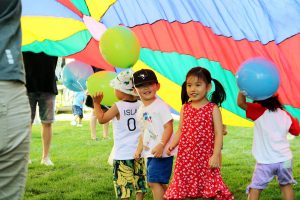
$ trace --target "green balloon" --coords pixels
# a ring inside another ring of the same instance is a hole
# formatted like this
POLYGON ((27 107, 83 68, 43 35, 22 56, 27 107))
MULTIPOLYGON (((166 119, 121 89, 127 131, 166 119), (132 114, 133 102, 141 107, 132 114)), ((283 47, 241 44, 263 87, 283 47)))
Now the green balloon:
POLYGON ((110 86, 110 81, 116 77, 117 75, 117 73, 106 71, 101 71, 91 75, 87 80, 87 84, 86 84, 88 92, 92 96, 96 94, 96 92, 103 92, 104 97, 101 103, 102 105, 111 106, 114 102, 118 101, 114 93, 114 89, 110 86))
POLYGON ((133 31, 126 27, 122 26, 115 26, 117 27, 108 28, 103 34, 100 39, 100 49, 101 53, 106 61, 112 65, 121 68, 128 68, 134 65, 137 61, 139 57, 140 51, 140 45, 137 37, 133 31))

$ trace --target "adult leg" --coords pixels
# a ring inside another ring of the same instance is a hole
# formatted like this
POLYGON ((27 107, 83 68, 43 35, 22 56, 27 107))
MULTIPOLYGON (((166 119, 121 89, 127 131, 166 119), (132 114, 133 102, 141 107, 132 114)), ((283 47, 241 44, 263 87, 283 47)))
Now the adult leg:
MULTIPOLYGON (((38 100, 37 95, 36 93, 27 93, 29 101, 31 113, 31 124, 30 128, 32 131, 32 125, 33 125, 36 118, 38 118, 40 117, 36 114, 38 113, 37 110, 37 104, 38 100)), ((32 162, 30 158, 29 157, 28 163, 31 164, 32 162)), ((30 138, 31 136, 31 130, 30 132, 30 138)), ((40 119, 37 120, 40 122, 40 119)))
POLYGON ((30 135, 30 108, 25 86, 19 82, 4 81, 0 81, 0 157, 0 199, 10 199, 15 200, 23 199, 27 173, 27 166, 29 157, 30 135))
POLYGON ((55 102, 55 95, 48 93, 42 93, 39 100, 39 107, 40 117, 42 124, 42 128, 41 132, 43 149, 42 155, 42 159, 41 164, 44 164, 49 166, 53 165, 52 161, 50 159, 50 149, 52 138, 52 124, 54 120, 55 102))
POLYGON ((291 184, 286 184, 288 185, 280 185, 280 187, 282 194, 283 200, 294 200, 294 192, 292 187, 291 184))
POLYGON ((49 155, 51 142, 52 140, 52 124, 50 123, 42 123, 42 131, 41 129, 42 142, 43 150, 42 159, 46 159, 50 157, 49 155))

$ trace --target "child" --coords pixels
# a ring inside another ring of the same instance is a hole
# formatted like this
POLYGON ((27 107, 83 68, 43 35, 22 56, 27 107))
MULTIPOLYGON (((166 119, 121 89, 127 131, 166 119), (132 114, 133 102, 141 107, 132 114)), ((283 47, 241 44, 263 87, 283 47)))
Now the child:
POLYGON ((131 197, 134 187, 136 190, 136 199, 143 199, 144 193, 147 191, 146 186, 146 173, 144 159, 135 160, 134 157, 135 152, 138 145, 138 141, 140 129, 136 121, 136 114, 137 110, 140 105, 134 92, 131 78, 133 73, 130 69, 119 73, 117 77, 110 82, 111 86, 115 89, 115 94, 119 101, 113 104, 111 108, 106 112, 103 111, 100 105, 103 98, 103 94, 99 93, 93 96, 94 111, 99 123, 103 124, 112 120, 113 131, 114 137, 113 168, 115 192, 117 197, 123 199, 128 199, 131 197))
POLYGON ((179 128, 175 135, 174 139, 168 148, 168 153, 172 152, 174 148, 178 145, 178 153, 175 166, 174 176, 170 185, 164 196, 167 199, 205 198, 212 198, 220 200, 234 199, 232 195, 222 179, 220 169, 220 162, 223 134, 223 127, 221 114, 218 106, 225 100, 226 96, 223 86, 217 80, 212 78, 210 72, 204 68, 200 67, 194 67, 186 74, 186 79, 182 86, 182 101, 183 105, 180 114, 179 128), (206 96, 212 87, 212 81, 214 81, 215 89, 211 96, 211 103, 206 96))
MULTIPOLYGON (((93 100, 91 96, 89 95, 88 94, 86 100, 85 104, 87 107, 92 108, 92 111, 90 117, 90 123, 91 139, 95 141, 97 141, 99 140, 96 135, 96 131, 97 121, 94 110, 93 100)), ((102 124, 102 132, 103 130, 102 137, 104 139, 108 139, 109 131, 109 122, 102 124)), ((109 107, 104 105, 101 105, 102 110, 105 112, 109 109, 109 107)))
POLYGON ((82 127, 83 111, 83 106, 85 99, 85 92, 83 91, 79 91, 81 92, 75 92, 74 95, 72 110, 74 116, 74 120, 71 123, 71 125, 75 126, 82 127))
POLYGON ((160 85, 155 74, 152 70, 143 69, 133 73, 133 80, 136 92, 139 96, 143 104, 139 109, 137 114, 139 122, 141 123, 141 134, 138 148, 135 155, 136 159, 140 158, 142 152, 144 157, 147 157, 147 181, 152 191, 154 200, 158 200, 163 199, 164 194, 172 172, 173 156, 166 155, 165 148, 166 144, 168 143, 173 132, 173 119, 170 111, 167 105, 161 100, 156 97, 156 93, 159 89, 160 85))
POLYGON ((289 143, 287 139, 287 133, 289 132, 297 137, 300 132, 299 122, 283 109, 283 106, 278 99, 278 96, 274 96, 264 100, 258 101, 254 101, 254 103, 247 103, 246 98, 240 91, 237 99, 237 103, 239 107, 246 111, 246 117, 252 119, 254 122, 254 135, 252 153, 256 160, 256 165, 254 170, 251 184, 247 187, 248 199, 258 199, 262 190, 266 188, 269 182, 276 176, 284 199, 294 199, 294 193, 291 184, 296 184, 296 182, 293 178, 292 173, 292 154, 289 143))

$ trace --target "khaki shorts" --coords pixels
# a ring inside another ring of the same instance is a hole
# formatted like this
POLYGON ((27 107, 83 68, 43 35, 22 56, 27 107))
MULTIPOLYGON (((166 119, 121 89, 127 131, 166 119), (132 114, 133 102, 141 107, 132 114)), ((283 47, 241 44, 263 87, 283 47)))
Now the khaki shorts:
POLYGON ((55 101, 56 95, 51 93, 41 92, 35 92, 33 93, 28 93, 29 101, 31 108, 31 122, 33 123, 35 117, 37 104, 38 106, 39 104, 39 116, 42 123, 52 123, 54 122, 55 110, 55 101))
POLYGON ((0 153, 0 199, 7 199, 12 200, 19 199, 23 199, 24 192, 27 173, 27 167, 29 155, 31 118, 30 116, 31 112, 25 86, 21 82, 5 81, 0 81, 0 153))
POLYGON ((140 159, 137 161, 133 159, 131 160, 114 160, 113 165, 114 185, 117 199, 118 198, 130 198, 134 189, 136 193, 139 192, 143 192, 143 193, 147 192, 146 170, 145 165, 144 159, 140 159))

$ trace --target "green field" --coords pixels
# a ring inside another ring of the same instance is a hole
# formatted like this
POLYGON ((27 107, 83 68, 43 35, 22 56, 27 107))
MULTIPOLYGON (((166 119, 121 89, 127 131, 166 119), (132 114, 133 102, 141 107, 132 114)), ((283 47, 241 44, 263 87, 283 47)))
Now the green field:
MULTIPOLYGON (((40 125, 34 125, 32 132, 31 155, 32 164, 29 165, 27 182, 25 196, 25 200, 34 199, 91 199, 100 199, 104 200, 115 199, 114 191, 112 181, 112 168, 106 163, 113 144, 112 139, 95 141, 90 140, 89 129, 87 120, 83 122, 83 127, 73 127, 69 125, 69 121, 58 121, 54 123, 54 133, 51 152, 51 158, 55 165, 54 167, 48 167, 40 165, 41 151, 40 125)), ((246 187, 250 181, 255 162, 251 155, 252 133, 252 128, 228 127, 228 135, 224 137, 222 174, 225 182, 233 193, 236 200, 242 200, 247 199, 245 192, 246 187)), ((300 138, 296 138, 290 141, 294 157, 294 177, 299 183, 300 179, 300 138)), ((280 190, 275 180, 273 180, 262 194, 261 200, 277 200, 281 199, 280 190)), ((294 186, 295 196, 295 200, 300 199, 300 185, 294 186)), ((149 192, 145 199, 152 199, 151 192, 149 192)), ((101 136, 101 126, 98 126, 98 136, 101 136)), ((110 139, 112 135, 110 131, 110 139)), ((178 126, 176 121, 175 126, 178 126)))

